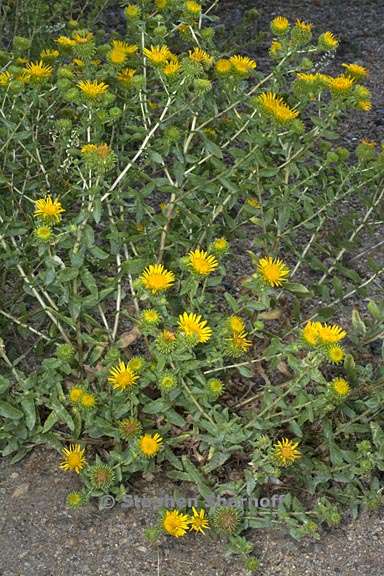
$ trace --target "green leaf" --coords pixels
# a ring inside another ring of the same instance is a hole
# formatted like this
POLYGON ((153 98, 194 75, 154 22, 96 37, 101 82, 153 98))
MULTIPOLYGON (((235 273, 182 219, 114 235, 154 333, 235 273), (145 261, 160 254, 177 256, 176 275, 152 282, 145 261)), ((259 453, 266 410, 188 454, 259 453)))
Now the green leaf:
POLYGON ((2 401, 0 401, 0 416, 2 416, 6 418, 17 420, 23 417, 23 412, 8 402, 2 401))
POLYGON ((32 398, 24 398, 21 400, 21 404, 26 416, 26 423, 27 427, 30 431, 34 428, 36 421, 36 413, 34 401, 32 398))

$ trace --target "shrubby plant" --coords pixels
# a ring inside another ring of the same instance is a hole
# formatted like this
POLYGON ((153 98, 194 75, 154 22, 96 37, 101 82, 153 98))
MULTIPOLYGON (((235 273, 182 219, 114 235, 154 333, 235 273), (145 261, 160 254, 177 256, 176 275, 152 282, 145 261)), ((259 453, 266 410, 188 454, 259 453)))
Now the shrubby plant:
POLYGON ((373 319, 368 324, 354 311, 352 333, 330 320, 331 306, 360 291, 381 274, 378 266, 365 281, 341 263, 347 250, 381 204, 384 157, 377 144, 366 139, 352 152, 335 144, 338 124, 347 113, 365 114, 371 107, 370 93, 363 83, 368 71, 361 65, 347 62, 336 77, 323 73, 317 62, 338 48, 338 39, 329 31, 314 37, 312 24, 278 17, 271 22, 271 73, 258 73, 256 60, 241 54, 221 54, 215 46, 212 6, 190 2, 148 1, 125 5, 127 36, 102 42, 74 22, 37 52, 19 37, 11 51, 2 53, 0 128, 3 160, 0 180, 3 191, 0 212, 4 302, 0 311, 4 338, 1 353, 6 371, 1 379, 2 454, 20 458, 36 444, 48 444, 62 451, 61 469, 79 474, 84 486, 67 497, 72 508, 107 493, 123 499, 127 480, 162 468, 175 481, 193 482, 202 500, 213 494, 240 496, 286 495, 278 509, 240 510, 224 506, 215 510, 165 510, 150 535, 154 540, 161 531, 179 538, 191 530, 204 533, 208 528, 228 536, 232 550, 243 556, 249 568, 257 566, 241 533, 246 528, 286 524, 294 537, 317 536, 320 522, 337 525, 344 507, 377 506, 380 502, 378 472, 384 467, 383 434, 378 418, 383 401, 383 372, 363 351, 382 338, 384 318, 381 306, 371 300, 367 308, 373 319), (358 197, 366 209, 361 223, 340 225, 333 217, 343 200, 358 197), (315 286, 293 281, 302 265, 321 271, 315 281, 328 308, 316 311, 315 286), (248 238, 249 267, 240 280, 231 273, 238 239, 248 238), (342 278, 357 282, 352 289, 342 278))

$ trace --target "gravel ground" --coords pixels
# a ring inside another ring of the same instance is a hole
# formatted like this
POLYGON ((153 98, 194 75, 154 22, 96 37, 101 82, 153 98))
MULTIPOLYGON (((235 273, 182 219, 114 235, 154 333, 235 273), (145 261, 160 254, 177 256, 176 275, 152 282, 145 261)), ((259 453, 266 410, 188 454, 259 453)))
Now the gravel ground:
MULTIPOLYGON (((20 463, 12 466, 4 461, 0 466, 0 508, 2 512, 0 523, 0 576, 246 576, 236 559, 224 559, 225 544, 209 536, 189 536, 179 540, 165 537, 157 547, 150 546, 144 536, 144 529, 156 521, 156 513, 149 510, 122 509, 120 505, 112 509, 99 511, 95 503, 78 510, 70 510, 65 505, 66 494, 80 487, 76 476, 58 470, 59 454, 45 449, 37 449, 20 463)), ((280 532, 255 530, 250 534, 257 556, 262 558, 262 566, 257 575, 266 576, 382 576, 384 572, 384 560, 382 552, 384 543, 384 511, 369 515, 362 515, 358 520, 344 524, 341 528, 324 533, 320 542, 308 541, 297 543, 280 532)), ((170 488, 159 477, 153 481, 142 483, 139 490, 148 495, 170 494, 170 488)))

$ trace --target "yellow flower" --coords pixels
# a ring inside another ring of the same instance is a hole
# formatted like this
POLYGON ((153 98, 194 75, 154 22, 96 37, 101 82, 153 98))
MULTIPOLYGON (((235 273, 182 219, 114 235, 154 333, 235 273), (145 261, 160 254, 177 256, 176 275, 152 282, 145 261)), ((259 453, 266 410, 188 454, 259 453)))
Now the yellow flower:
POLYGON ((236 357, 242 354, 247 352, 250 347, 251 347, 252 343, 247 337, 247 333, 244 331, 233 331, 233 332, 230 338, 227 338, 228 349, 227 350, 228 355, 236 357))
POLYGON ((189 52, 189 58, 193 61, 202 64, 210 65, 212 63, 213 59, 207 52, 202 49, 198 47, 195 47, 193 51, 191 49, 189 52))
POLYGON ((84 144, 81 149, 81 153, 84 155, 97 153, 97 145, 95 144, 84 144))
POLYGON ((158 10, 162 10, 165 9, 168 4, 168 0, 155 0, 155 4, 158 10))
POLYGON ((329 77, 327 84, 329 89, 335 94, 342 94, 346 93, 350 91, 354 83, 354 79, 350 77, 343 75, 335 77, 329 77))
POLYGON ((367 112, 369 112, 372 108, 372 102, 369 100, 359 100, 356 105, 356 107, 360 110, 367 112))
POLYGON ((129 440, 134 437, 140 435, 142 428, 140 421, 135 418, 131 417, 123 419, 119 423, 119 432, 121 437, 125 440, 129 440))
POLYGON ((192 14, 200 14, 201 10, 201 5, 196 2, 193 0, 187 0, 184 4, 184 6, 187 12, 189 12, 192 14))
POLYGON ((319 338, 322 344, 334 344, 340 341, 346 337, 347 333, 344 329, 339 326, 335 324, 331 325, 325 324, 319 324, 318 330, 319 338))
POLYGON ((76 45, 76 41, 74 39, 64 36, 60 36, 55 40, 58 45, 64 48, 68 48, 72 47, 76 45))
POLYGON ((65 211, 61 204, 61 203, 58 199, 52 200, 50 194, 44 198, 35 201, 35 209, 34 216, 39 217, 45 220, 52 222, 59 222, 61 219, 61 214, 65 211))
POLYGON ((127 57, 125 50, 118 47, 114 47, 108 52, 107 56, 110 62, 114 64, 123 64, 125 61, 127 57))
POLYGON ((80 31, 82 32, 77 32, 73 35, 73 39, 74 39, 76 44, 79 45, 87 44, 93 40, 93 34, 92 32, 84 31, 80 31))
POLYGON ((258 268, 259 273, 267 283, 274 287, 277 286, 281 286, 286 280, 289 273, 289 269, 282 260, 275 258, 269 257, 259 259, 258 268))
POLYGON ((261 207, 261 205, 258 199, 254 197, 251 197, 246 199, 246 204, 247 204, 253 208, 257 209, 261 207))
POLYGON ((129 18, 136 18, 140 15, 141 11, 140 7, 136 5, 132 4, 128 4, 125 9, 124 11, 125 15, 129 18))
POLYGON ((10 82, 12 78, 12 74, 7 71, 5 71, 0 73, 0 86, 7 86, 10 82))
POLYGON ((133 78, 137 71, 131 68, 125 68, 117 75, 117 79, 123 86, 127 87, 131 85, 132 81, 133 78))
POLYGON ((144 287, 148 290, 153 294, 157 294, 170 288, 175 281, 175 276, 173 272, 166 270, 162 264, 154 264, 147 267, 139 278, 144 287))
POLYGON ((289 122, 293 120, 298 117, 298 112, 292 109, 285 103, 281 97, 271 92, 261 94, 257 98, 258 103, 266 114, 273 117, 277 122, 284 124, 289 122))
POLYGON ((142 316, 143 320, 147 323, 156 325, 160 320, 160 316, 158 312, 154 309, 147 309, 143 311, 142 316))
POLYGON ((311 23, 307 23, 301 20, 297 19, 295 23, 295 27, 301 32, 307 33, 311 32, 313 26, 311 23))
POLYGON ((196 273, 202 276, 206 276, 215 270, 218 266, 218 261, 214 256, 210 255, 205 251, 197 249, 188 253, 189 264, 193 269, 196 273))
POLYGON ((86 460, 84 455, 85 449, 81 449, 80 444, 70 444, 69 448, 65 448, 62 450, 63 460, 59 467, 67 472, 72 470, 79 474, 82 469, 86 466, 86 460))
POLYGON ((256 62, 252 59, 245 56, 235 55, 230 58, 230 61, 236 73, 240 75, 248 75, 252 70, 256 68, 256 62))
POLYGON ((227 240, 223 237, 216 239, 213 243, 213 249, 218 253, 223 253, 227 251, 229 246, 229 244, 227 240))
POLYGON ((164 66, 163 71, 166 76, 173 76, 179 72, 181 68, 181 64, 177 61, 170 61, 164 66))
POLYGON ((72 60, 72 64, 80 68, 83 68, 85 65, 85 61, 80 58, 75 58, 72 60))
POLYGON ((245 329, 245 324, 242 318, 238 316, 234 315, 229 317, 228 322, 229 326, 232 331, 232 332, 239 333, 243 332, 245 329))
POLYGON ((329 385, 331 390, 336 394, 341 397, 343 397, 347 396, 350 392, 350 387, 348 383, 345 379, 341 378, 334 378, 329 385))
POLYGON ((355 86, 355 88, 354 92, 357 98, 365 100, 367 100, 371 98, 371 93, 369 89, 366 86, 360 85, 359 84, 355 86))
POLYGON ((273 33, 278 34, 283 34, 288 30, 289 26, 289 22, 287 18, 282 16, 277 16, 272 20, 271 25, 271 29, 273 33))
POLYGON ((273 56, 277 56, 281 50, 282 49, 282 45, 279 41, 275 40, 273 40, 270 47, 269 52, 270 55, 273 56))
POLYGON ((294 442, 284 437, 282 440, 274 444, 274 454, 275 458, 279 461, 282 466, 288 466, 301 457, 301 453, 297 448, 299 442, 294 442))
POLYGON ((222 75, 226 75, 231 72, 232 68, 231 60, 223 58, 217 61, 215 65, 215 69, 218 74, 222 75))
POLYGON ((59 51, 54 49, 45 49, 41 51, 40 56, 43 59, 52 60, 58 58, 60 55, 59 51))
POLYGON ((328 31, 319 36, 318 43, 319 47, 323 48, 327 50, 333 50, 337 48, 339 44, 338 40, 332 32, 328 31))
POLYGON ((205 514, 205 509, 196 510, 196 508, 192 507, 193 516, 190 517, 190 530, 204 534, 206 529, 209 528, 209 523, 207 518, 205 514))
POLYGON ((190 520, 188 516, 176 510, 170 511, 166 510, 164 515, 162 523, 164 530, 169 534, 177 538, 184 536, 187 531, 189 527, 190 520))
POLYGON ((319 343, 319 327, 321 326, 321 322, 316 322, 308 321, 304 328, 302 332, 302 336, 306 343, 313 347, 317 346, 319 343))
POLYGON ((349 64, 343 63, 342 65, 346 70, 348 75, 355 79, 360 79, 364 78, 368 76, 368 69, 365 67, 358 64, 354 64, 354 63, 349 64))
POLYGON ((86 81, 80 81, 77 85, 86 97, 92 99, 96 99, 106 93, 108 89, 108 85, 103 82, 84 80, 86 81))
POLYGON ((333 364, 338 364, 342 362, 345 356, 345 354, 344 350, 340 345, 336 344, 334 344, 327 348, 327 352, 326 352, 329 359, 333 364))
POLYGON ((77 386, 72 386, 69 392, 69 400, 73 403, 78 403, 83 395, 84 393, 83 389, 81 387, 77 386))
POLYGON ((52 236, 52 231, 50 227, 48 226, 40 226, 35 229, 35 234, 38 239, 45 242, 49 240, 52 236))
POLYGON ((44 80, 48 78, 52 75, 53 70, 51 66, 45 64, 41 61, 37 62, 32 62, 27 65, 24 69, 25 74, 27 75, 30 80, 35 81, 40 81, 44 80))
POLYGON ((124 361, 120 361, 118 365, 110 370, 108 381, 114 389, 122 390, 131 389, 135 384, 138 378, 138 376, 124 361))
POLYGON ((150 49, 144 47, 144 55, 155 65, 164 64, 171 58, 172 54, 169 48, 165 45, 159 46, 161 45, 154 46, 152 44, 150 49))
POLYGON ((199 343, 205 343, 211 338, 212 334, 212 329, 207 325, 207 321, 202 319, 201 315, 196 315, 198 314, 184 312, 179 318, 178 324, 181 331, 183 333, 188 337, 196 338, 199 343))
POLYGON ((157 433, 152 435, 150 434, 146 434, 142 436, 139 440, 139 444, 138 445, 141 452, 146 457, 150 458, 156 455, 159 451, 161 447, 163 440, 161 436, 157 433))
POLYGON ((92 408, 94 407, 96 403, 96 399, 94 395, 90 393, 85 392, 81 395, 80 400, 80 404, 84 407, 88 409, 88 408, 92 408))

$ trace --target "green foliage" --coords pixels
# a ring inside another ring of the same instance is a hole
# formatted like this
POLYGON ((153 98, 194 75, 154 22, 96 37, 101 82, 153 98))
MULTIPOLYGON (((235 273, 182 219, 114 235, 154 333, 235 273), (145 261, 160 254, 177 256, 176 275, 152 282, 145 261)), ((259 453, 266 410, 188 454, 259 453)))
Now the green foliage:
MULTIPOLYGON (((254 497, 277 494, 282 482, 287 489, 280 507, 238 513, 229 534, 230 551, 240 554, 249 570, 257 569, 249 544, 241 534, 244 529, 286 524, 293 537, 317 536, 319 524, 337 525, 345 508, 373 507, 379 503, 379 474, 384 468, 384 441, 379 419, 383 403, 383 370, 378 361, 384 326, 382 304, 373 302, 353 312, 347 347, 334 349, 347 334, 337 325, 326 325, 340 302, 354 295, 364 295, 383 270, 370 260, 371 275, 363 279, 346 261, 361 232, 372 227, 382 208, 384 155, 373 142, 361 142, 353 154, 338 145, 337 128, 347 113, 369 107, 369 91, 350 76, 336 78, 315 72, 328 37, 312 40, 311 28, 300 23, 278 34, 271 47, 271 73, 259 73, 253 60, 239 55, 224 58, 215 44, 209 5, 200 19, 195 3, 147 2, 125 8, 127 35, 108 42, 70 22, 42 45, 33 25, 26 38, 16 37, 10 50, 2 55, 6 68, 0 77, 1 198, 0 202, 3 296, 0 315, 4 344, 0 351, 5 372, 0 381, 1 454, 20 458, 36 444, 45 443, 62 450, 66 467, 80 473, 84 491, 67 496, 72 508, 109 492, 122 502, 127 481, 156 471, 160 465, 170 479, 193 483, 203 501, 215 494, 254 497), (33 55, 34 63, 24 62, 22 54, 33 55)), ((147 535, 156 541, 157 529, 147 535)))

